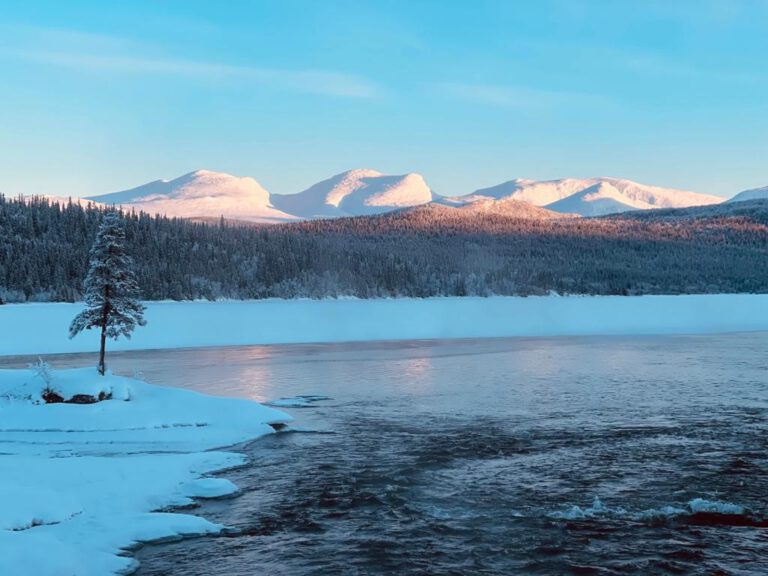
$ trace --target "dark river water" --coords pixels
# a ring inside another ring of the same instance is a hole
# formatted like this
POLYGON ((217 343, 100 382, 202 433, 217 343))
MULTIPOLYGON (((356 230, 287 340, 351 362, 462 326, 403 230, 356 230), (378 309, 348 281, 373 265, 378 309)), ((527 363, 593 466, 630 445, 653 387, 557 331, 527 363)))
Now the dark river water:
MULTIPOLYGON (((404 574, 651 574, 768 575, 768 333, 711 336, 515 339, 250 347, 113 354, 112 369, 125 374, 141 373, 150 382, 263 401, 302 395, 320 396, 303 407, 284 408, 297 419, 288 430, 238 448, 250 457, 251 465, 225 474, 243 490, 236 498, 203 502, 195 512, 231 528, 223 535, 144 547, 138 553, 141 576, 404 574)), ((54 365, 83 364, 83 355, 53 358, 54 365)))

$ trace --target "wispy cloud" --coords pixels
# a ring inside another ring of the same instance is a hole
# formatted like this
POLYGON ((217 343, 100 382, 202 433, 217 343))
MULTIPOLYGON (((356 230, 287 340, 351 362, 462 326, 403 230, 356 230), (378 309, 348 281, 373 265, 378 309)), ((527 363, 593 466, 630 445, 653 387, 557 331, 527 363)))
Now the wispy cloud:
POLYGON ((273 89, 348 98, 373 98, 381 95, 382 89, 377 83, 363 76, 330 70, 310 69, 285 69, 187 59, 149 53, 152 48, 128 39, 63 30, 35 30, 38 41, 32 44, 23 37, 0 48, 1 56, 94 73, 116 73, 143 75, 162 75, 204 80, 224 80, 249 82, 273 89))
MULTIPOLYGON (((577 74, 589 74, 600 69, 606 78, 619 74, 629 73, 652 79, 708 80, 714 82, 730 82, 751 83, 764 81, 768 76, 766 67, 745 67, 743 58, 736 61, 731 57, 718 63, 697 55, 692 55, 654 50, 648 45, 631 48, 619 46, 616 42, 597 40, 582 43, 577 37, 567 38, 558 38, 556 42, 549 38, 521 38, 511 40, 519 52, 528 54, 531 61, 546 63, 556 61, 569 62, 570 72, 577 74)), ((564 67, 560 72, 569 70, 564 67)))
POLYGON ((589 104, 606 103, 611 100, 603 95, 579 93, 568 91, 548 90, 525 87, 502 85, 446 82, 434 85, 435 89, 456 98, 481 104, 511 108, 530 109, 559 107, 589 104))
POLYGON ((297 70, 262 68, 257 67, 165 58, 139 57, 31 50, 15 51, 3 50, 2 54, 11 55, 31 61, 93 72, 98 72, 169 75, 207 80, 216 79, 229 79, 250 81, 277 89, 352 98, 371 98, 380 95, 381 90, 375 83, 363 77, 339 72, 322 70, 297 70))
POLYGON ((649 54, 623 54, 619 53, 615 55, 615 62, 620 66, 643 75, 690 80, 707 80, 713 82, 737 82, 741 83, 755 81, 760 78, 760 71, 743 72, 728 70, 707 68, 699 65, 669 58, 665 58, 649 54))

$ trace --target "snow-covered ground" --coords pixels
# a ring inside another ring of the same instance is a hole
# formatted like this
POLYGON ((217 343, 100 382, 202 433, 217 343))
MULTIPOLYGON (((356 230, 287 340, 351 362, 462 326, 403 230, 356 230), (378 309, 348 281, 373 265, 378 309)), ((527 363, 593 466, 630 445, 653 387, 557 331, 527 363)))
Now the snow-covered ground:
POLYGON ((36 370, 0 370, 0 564, 0 574, 18 576, 99 576, 132 571, 136 561, 120 552, 137 542, 219 531, 221 527, 194 515, 159 511, 166 507, 190 504, 195 497, 216 497, 233 493, 237 488, 227 480, 204 475, 244 463, 242 455, 209 450, 231 445, 274 432, 268 423, 286 422, 292 419, 285 413, 245 400, 207 397, 191 391, 153 386, 140 381, 109 375, 102 377, 92 368, 49 372, 49 380, 36 370), (111 399, 92 404, 44 403, 39 398, 48 386, 66 400, 76 394, 111 395, 111 399))
MULTIPOLYGON (((126 350, 260 344, 385 340, 529 336, 589 335, 686 334, 768 330, 768 295, 733 294, 723 295, 648 296, 638 297, 517 297, 363 300, 284 300, 197 302, 149 302, 145 315, 148 325, 137 329, 132 339, 108 342, 108 350, 126 350)), ((0 345, 1 355, 61 353, 97 351, 99 334, 86 332, 72 340, 68 339, 68 324, 83 307, 79 304, 20 304, 0 306, 0 323, 6 334, 0 345)))

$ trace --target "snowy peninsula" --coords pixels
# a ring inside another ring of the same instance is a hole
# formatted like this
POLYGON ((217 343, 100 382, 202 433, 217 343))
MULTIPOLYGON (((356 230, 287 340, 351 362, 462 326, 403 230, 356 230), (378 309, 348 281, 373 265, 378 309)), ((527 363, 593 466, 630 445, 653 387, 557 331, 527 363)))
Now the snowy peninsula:
POLYGON ((192 391, 160 387, 113 375, 99 376, 95 368, 55 371, 40 367, 28 370, 0 370, 0 435, 3 439, 0 478, 0 574, 19 576, 101 576, 130 573, 138 564, 124 551, 140 542, 191 535, 217 533, 222 527, 192 514, 161 512, 168 507, 190 504, 192 499, 225 496, 237 490, 227 479, 205 476, 244 463, 243 455, 211 450, 240 443, 274 432, 269 423, 288 423, 292 418, 281 411, 245 400, 208 397, 192 391), (87 405, 67 402, 45 403, 42 395, 51 389, 65 401, 76 395, 101 396, 105 400, 87 405))

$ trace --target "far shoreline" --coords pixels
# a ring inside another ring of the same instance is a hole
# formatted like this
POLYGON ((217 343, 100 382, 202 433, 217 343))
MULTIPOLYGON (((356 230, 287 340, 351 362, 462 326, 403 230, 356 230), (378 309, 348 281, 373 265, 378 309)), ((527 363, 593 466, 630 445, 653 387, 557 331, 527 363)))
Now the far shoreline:
MULTIPOLYGON (((109 352, 261 345, 384 342, 403 340, 454 340, 461 339, 574 336, 624 336, 758 332, 768 330, 768 294, 708 294, 704 295, 584 296, 539 296, 443 297, 437 298, 288 300, 146 301, 148 325, 137 330, 131 340, 109 341, 109 352)), ((85 353, 97 350, 97 334, 86 332, 71 341, 67 336, 67 326, 82 305, 78 303, 27 303, 0 305, 0 323, 11 328, 9 337, 0 343, 0 356, 19 356, 85 353)))

